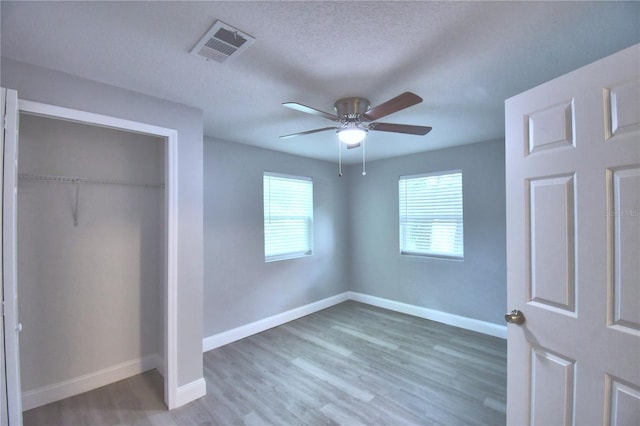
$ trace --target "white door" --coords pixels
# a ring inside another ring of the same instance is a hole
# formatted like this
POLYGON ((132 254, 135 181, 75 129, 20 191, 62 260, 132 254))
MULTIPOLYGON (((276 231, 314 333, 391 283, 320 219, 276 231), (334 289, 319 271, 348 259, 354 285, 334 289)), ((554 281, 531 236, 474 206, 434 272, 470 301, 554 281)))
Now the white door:
POLYGON ((19 337, 20 325, 18 320, 17 303, 16 260, 16 235, 17 153, 18 131, 18 101, 16 91, 2 88, 3 119, 2 162, 3 166, 2 181, 2 224, 0 228, 2 237, 2 245, 1 256, 2 266, 1 270, 3 307, 3 339, 5 368, 2 372, 3 391, 7 391, 1 396, 6 399, 6 413, 2 417, 3 422, 7 420, 9 425, 22 425, 22 413, 19 356, 19 337))
POLYGON ((515 425, 588 425, 599 424, 640 425, 640 45, 636 45, 514 97, 506 101, 506 151, 508 308, 523 312, 524 324, 508 324, 508 374, 507 423, 515 425))

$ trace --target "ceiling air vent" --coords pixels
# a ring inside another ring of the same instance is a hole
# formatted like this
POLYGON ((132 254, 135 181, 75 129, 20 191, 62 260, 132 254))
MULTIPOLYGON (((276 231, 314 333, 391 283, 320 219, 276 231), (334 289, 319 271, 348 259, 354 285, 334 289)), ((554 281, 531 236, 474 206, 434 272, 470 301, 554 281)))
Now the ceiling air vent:
POLYGON ((207 60, 213 60, 221 63, 233 56, 237 56, 255 41, 253 37, 234 28, 220 21, 216 21, 208 32, 204 36, 193 48, 190 53, 207 60))

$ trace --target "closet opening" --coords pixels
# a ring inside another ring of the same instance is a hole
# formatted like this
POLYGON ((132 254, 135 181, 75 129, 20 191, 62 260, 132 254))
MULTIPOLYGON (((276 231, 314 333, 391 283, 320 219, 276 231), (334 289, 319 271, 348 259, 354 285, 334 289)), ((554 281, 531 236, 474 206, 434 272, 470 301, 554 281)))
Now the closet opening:
POLYGON ((19 101, 20 125, 17 206, 17 239, 18 307, 23 328, 20 337, 20 365, 23 411, 90 390, 150 370, 157 370, 150 382, 169 409, 176 405, 177 383, 177 314, 176 240, 177 236, 177 134, 175 130, 27 101, 19 101))

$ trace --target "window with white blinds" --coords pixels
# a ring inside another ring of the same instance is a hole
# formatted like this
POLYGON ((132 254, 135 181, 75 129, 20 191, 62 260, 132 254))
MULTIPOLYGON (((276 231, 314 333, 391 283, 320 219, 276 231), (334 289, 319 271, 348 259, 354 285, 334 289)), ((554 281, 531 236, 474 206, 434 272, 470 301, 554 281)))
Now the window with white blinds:
POLYGON ((313 229, 313 183, 311 178, 290 176, 265 172, 263 178, 264 220, 264 246, 266 262, 300 257, 312 254, 313 229))
POLYGON ((420 255, 449 258, 462 259, 464 254, 463 239, 463 207, 462 184, 462 170, 434 174, 407 176, 399 177, 399 202, 400 248, 401 254, 420 255))

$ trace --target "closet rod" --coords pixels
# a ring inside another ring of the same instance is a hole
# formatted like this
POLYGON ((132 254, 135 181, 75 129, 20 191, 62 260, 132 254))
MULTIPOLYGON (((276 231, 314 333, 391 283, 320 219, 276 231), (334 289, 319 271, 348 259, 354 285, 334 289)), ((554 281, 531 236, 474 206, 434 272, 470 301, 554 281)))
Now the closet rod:
POLYGON ((72 184, 81 183, 116 185, 133 186, 151 188, 164 188, 164 184, 160 183, 143 183, 112 179, 96 179, 75 177, 47 175, 40 175, 21 173, 18 176, 20 180, 29 181, 34 181, 52 183, 68 183, 72 184))

